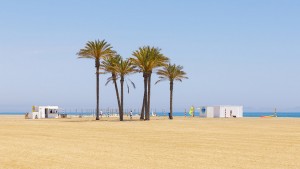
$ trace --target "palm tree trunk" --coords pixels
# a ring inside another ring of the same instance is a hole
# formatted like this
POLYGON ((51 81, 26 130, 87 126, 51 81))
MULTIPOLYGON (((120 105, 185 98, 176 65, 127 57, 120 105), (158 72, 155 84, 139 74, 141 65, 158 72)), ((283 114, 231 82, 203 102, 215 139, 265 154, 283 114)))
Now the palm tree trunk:
POLYGON ((146 115, 146 120, 150 120, 150 100, 151 86, 151 73, 153 72, 150 72, 148 78, 148 97, 147 100, 148 98, 147 102, 148 100, 147 104, 146 115))
POLYGON ((144 76, 144 108, 145 116, 145 120, 147 120, 147 106, 148 108, 147 101, 147 86, 148 82, 147 84, 148 78, 147 74, 144 74, 143 78, 144 76))
POLYGON ((115 84, 115 89, 118 103, 119 113, 119 117, 121 114, 121 105, 120 98, 119 94, 118 87, 116 79, 116 74, 112 73, 113 80, 114 86, 115 84))
POLYGON ((124 111, 123 113, 124 104, 123 95, 124 91, 123 93, 124 83, 124 76, 121 76, 120 82, 121 84, 121 104, 120 117, 120 121, 123 121, 123 117, 124 111))
POLYGON ((145 118, 145 113, 144 112, 145 106, 144 102, 145 104, 145 95, 143 98, 143 102, 141 111, 140 120, 144 120, 145 118))
POLYGON ((170 81, 170 110, 169 119, 173 119, 173 107, 172 109, 173 103, 173 81, 170 81))
POLYGON ((96 120, 99 120, 99 74, 100 60, 98 59, 95 60, 96 64, 95 62, 96 66, 96 120))

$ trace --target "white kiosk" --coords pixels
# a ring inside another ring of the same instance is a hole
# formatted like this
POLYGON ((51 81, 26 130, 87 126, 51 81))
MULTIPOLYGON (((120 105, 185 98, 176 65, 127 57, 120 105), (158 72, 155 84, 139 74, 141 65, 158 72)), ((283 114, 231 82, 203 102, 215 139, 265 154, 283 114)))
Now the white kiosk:
POLYGON ((26 118, 30 119, 34 119, 51 118, 58 118, 59 116, 59 107, 57 106, 33 106, 32 108, 32 112, 26 114, 25 117, 26 118))
POLYGON ((235 117, 235 118, 239 117, 243 117, 243 106, 235 106, 222 105, 218 106, 202 106, 199 108, 197 109, 200 109, 200 117, 211 118, 224 118, 235 117))

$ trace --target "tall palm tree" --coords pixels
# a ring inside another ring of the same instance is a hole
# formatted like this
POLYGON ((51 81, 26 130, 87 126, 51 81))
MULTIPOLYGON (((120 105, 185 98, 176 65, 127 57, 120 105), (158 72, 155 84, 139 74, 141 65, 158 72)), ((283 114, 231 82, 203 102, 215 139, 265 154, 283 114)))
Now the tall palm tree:
POLYGON ((143 46, 145 47, 140 47, 138 50, 134 51, 132 55, 135 57, 130 59, 134 62, 132 63, 138 67, 140 72, 143 72, 144 82, 144 94, 142 110, 141 115, 141 119, 150 120, 150 103, 151 83, 151 77, 153 69, 165 65, 169 60, 167 57, 163 56, 160 52, 161 49, 153 47, 147 46, 143 46))
POLYGON ((108 78, 107 81, 106 85, 110 82, 112 81, 115 87, 115 90, 118 104, 119 112, 119 116, 121 112, 121 103, 118 88, 117 82, 118 76, 117 68, 116 68, 120 63, 122 59, 120 55, 116 55, 112 57, 108 57, 103 60, 102 63, 101 67, 105 70, 105 73, 111 73, 111 77, 108 78))
POLYGON ((143 73, 144 83, 144 93, 142 105, 141 114, 140 119, 143 120, 145 119, 145 109, 147 106, 147 89, 148 71, 147 65, 149 54, 147 47, 140 47, 138 50, 134 51, 132 55, 135 57, 130 59, 132 63, 132 64, 138 67, 138 72, 142 72, 143 73))
POLYGON ((150 120, 150 111, 151 89, 151 78, 153 70, 159 67, 166 66, 169 61, 169 58, 165 57, 160 51, 162 50, 159 48, 158 48, 153 47, 149 48, 149 66, 148 85, 148 90, 147 97, 148 95, 147 102, 148 100, 147 106, 146 119, 150 120))
MULTIPOLYGON (((118 73, 120 77, 121 93, 121 98, 120 121, 123 121, 124 109, 124 84, 125 76, 126 76, 135 72, 135 67, 131 62, 129 59, 123 60, 122 58, 117 66, 116 64, 116 70, 118 73)), ((132 82, 131 82, 134 87, 135 87, 134 83, 132 82)), ((127 86, 128 88, 128 85, 127 86)))
POLYGON ((100 61, 102 58, 111 57, 115 53, 112 49, 112 46, 104 40, 100 41, 101 40, 97 40, 93 41, 88 41, 83 49, 79 49, 81 50, 76 54, 79 55, 79 58, 84 58, 93 59, 95 60, 96 74, 96 120, 99 120, 99 77, 100 71, 99 73, 100 65, 100 61))
POLYGON ((158 70, 157 74, 159 75, 159 79, 156 83, 167 80, 171 81, 170 82, 170 110, 169 119, 173 119, 173 85, 174 81, 178 81, 182 82, 183 79, 188 79, 185 72, 182 70, 183 68, 182 66, 173 64, 174 65, 169 64, 168 65, 163 67, 163 69, 159 70, 158 70))

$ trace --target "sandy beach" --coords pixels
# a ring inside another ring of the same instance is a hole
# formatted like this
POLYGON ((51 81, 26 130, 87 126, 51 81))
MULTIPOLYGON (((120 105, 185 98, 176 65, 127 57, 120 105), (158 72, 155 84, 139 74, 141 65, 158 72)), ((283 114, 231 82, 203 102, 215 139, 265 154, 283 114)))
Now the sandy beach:
POLYGON ((0 168, 27 168, 100 168, 111 169, 115 168, 138 169, 172 169, 207 168, 214 169, 233 168, 240 169, 244 168, 251 169, 255 168, 272 169, 300 169, 300 119, 294 118, 270 118, 266 119, 258 118, 223 119, 207 119, 176 117, 171 121, 163 117, 157 117, 145 122, 137 119, 129 121, 127 117, 125 122, 120 122, 115 118, 106 118, 96 121, 92 118, 51 119, 27 120, 22 116, 0 116, 0 168))

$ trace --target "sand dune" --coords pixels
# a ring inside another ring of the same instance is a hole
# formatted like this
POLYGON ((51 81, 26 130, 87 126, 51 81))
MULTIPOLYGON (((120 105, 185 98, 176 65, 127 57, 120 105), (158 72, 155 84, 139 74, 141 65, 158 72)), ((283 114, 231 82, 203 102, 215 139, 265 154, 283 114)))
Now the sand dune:
POLYGON ((89 118, 26 120, 20 116, 0 116, 0 168, 68 168, 72 169, 81 168, 97 168, 110 169, 114 168, 149 169, 168 168, 172 169, 207 168, 213 169, 234 168, 239 169, 244 168, 285 169, 300 169, 300 119, 292 118, 273 118, 267 119, 253 118, 231 119, 207 119, 175 117, 172 121, 162 118, 155 118, 147 122, 137 120, 120 122, 115 118, 103 119, 99 121, 89 118))

